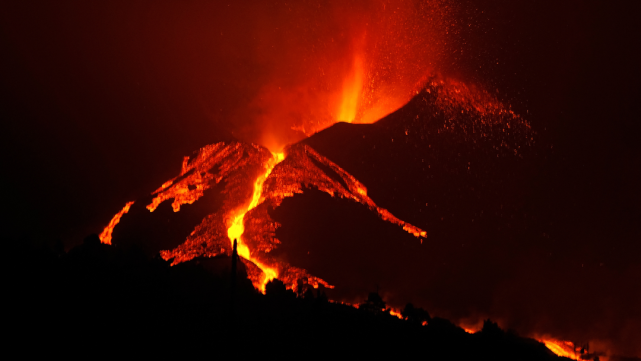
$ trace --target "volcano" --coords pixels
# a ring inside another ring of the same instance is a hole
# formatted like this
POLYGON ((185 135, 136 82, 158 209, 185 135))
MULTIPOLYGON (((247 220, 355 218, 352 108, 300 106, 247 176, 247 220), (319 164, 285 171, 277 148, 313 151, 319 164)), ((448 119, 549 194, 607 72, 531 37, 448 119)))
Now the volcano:
MULTIPOLYGON (((334 274, 329 282, 310 274, 306 269, 312 268, 324 275, 323 262, 314 261, 304 267, 295 266, 323 254, 331 255, 330 249, 379 248, 399 249, 392 239, 411 247, 419 247, 427 237, 430 229, 446 234, 428 216, 432 208, 441 205, 437 212, 446 213, 466 209, 466 213, 484 212, 469 206, 470 201, 488 207, 486 197, 498 203, 511 197, 505 186, 514 183, 514 164, 520 162, 533 141, 529 124, 484 93, 458 83, 433 80, 403 108, 372 125, 339 123, 301 142, 287 146, 283 153, 272 153, 262 146, 238 142, 221 142, 203 147, 191 157, 185 157, 180 174, 147 196, 126 205, 112 220, 101 235, 102 242, 119 245, 136 243, 149 253, 157 253, 176 264, 198 257, 213 257, 224 254, 230 255, 233 239, 240 239, 239 252, 248 267, 249 276, 256 288, 263 290, 269 280, 278 277, 291 289, 301 277, 306 283, 328 287, 351 277, 334 274), (302 203, 309 203, 304 208, 334 215, 343 214, 333 226, 313 227, 325 217, 317 215, 310 219, 300 219, 304 211, 291 212, 302 203), (396 179, 412 180, 405 193, 387 182, 392 173, 396 179), (376 197, 370 197, 368 188, 358 177, 366 178, 375 188, 376 197), (298 219, 292 223, 316 231, 297 233, 297 229, 288 219, 298 219), (322 154, 326 154, 355 172, 356 177, 322 154), (392 212, 374 202, 377 197, 396 210, 392 212), (302 250, 312 248, 313 257, 298 257, 302 250), (292 197, 292 202, 279 210, 284 200, 292 197), (398 211, 414 223, 395 216, 398 211), (448 197, 461 198, 458 202, 447 202, 448 197), (329 201, 328 195, 340 199, 338 203, 329 201), (308 197, 292 196, 308 192, 308 197)), ((352 285, 345 288, 352 296, 364 291, 352 285)), ((451 220, 448 213, 448 222, 458 222, 469 214, 451 220)), ((332 253, 359 254, 358 250, 332 253)))
POLYGON ((532 272, 546 272, 540 261, 550 245, 539 213, 532 205, 532 194, 536 194, 535 173, 542 150, 535 142, 536 135, 529 123, 484 91, 450 80, 431 79, 405 106, 372 124, 338 123, 276 153, 260 145, 233 141, 207 145, 184 159, 179 174, 149 194, 126 205, 111 221, 101 236, 103 242, 125 247, 134 244, 177 265, 199 257, 230 255, 233 239, 239 239, 239 253, 254 287, 263 292, 268 281, 278 277, 289 289, 295 289, 299 280, 316 287, 325 287, 330 299, 354 304, 373 289, 380 289, 389 304, 397 308, 410 301, 462 324, 476 325, 488 316, 531 336, 545 334, 545 330, 561 330, 557 335, 564 337, 562 323, 573 322, 587 325, 582 339, 595 339, 594 325, 606 317, 599 313, 579 319, 567 314, 550 320, 542 314, 563 315, 565 302, 553 304, 551 300, 565 294, 555 288, 554 275, 541 281, 532 279, 532 272), (542 300, 532 307, 532 299, 542 300))
MULTIPOLYGON (((279 225, 270 218, 267 207, 276 208, 281 204, 283 199, 302 192, 303 188, 314 187, 331 195, 353 200, 378 213, 383 220, 396 224, 417 237, 425 236, 425 231, 400 220, 384 209, 379 207, 368 197, 366 188, 353 177, 306 145, 301 144, 288 147, 285 161, 281 155, 273 155, 265 148, 255 145, 236 142, 227 144, 222 142, 202 148, 193 158, 185 158, 180 176, 169 181, 152 194, 153 200, 145 207, 151 212, 155 211, 162 202, 173 198, 172 209, 176 212, 180 211, 181 205, 199 200, 210 187, 224 181, 225 185, 221 191, 225 196, 221 207, 217 212, 207 215, 197 227, 190 233, 185 242, 171 250, 160 251, 165 260, 173 259, 173 265, 201 256, 214 257, 220 254, 230 254, 230 240, 240 239, 239 253, 250 268, 249 275, 256 287, 263 290, 266 283, 277 276, 285 280, 291 288, 300 277, 308 278, 317 288, 319 283, 330 287, 326 282, 308 275, 304 270, 277 262, 267 254, 280 243, 273 235, 279 225)), ((102 239, 107 243, 106 232, 102 239)), ((117 214, 117 220, 123 215, 117 214)), ((124 211, 132 204, 128 204, 124 211)))

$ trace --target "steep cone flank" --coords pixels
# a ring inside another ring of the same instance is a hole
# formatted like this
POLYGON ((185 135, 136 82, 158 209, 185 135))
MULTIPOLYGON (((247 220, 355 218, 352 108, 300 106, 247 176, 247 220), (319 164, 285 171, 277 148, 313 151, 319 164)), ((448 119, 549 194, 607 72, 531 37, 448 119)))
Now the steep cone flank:
POLYGON ((204 147, 193 158, 185 158, 180 175, 165 183, 153 193, 153 197, 147 207, 150 212, 155 211, 164 201, 171 200, 174 212, 179 212, 182 205, 194 203, 204 196, 205 191, 224 181, 224 189, 220 192, 226 196, 221 207, 214 213, 207 215, 182 244, 171 250, 160 251, 164 259, 173 259, 173 265, 201 256, 213 257, 220 254, 230 254, 232 241, 237 238, 239 254, 248 267, 248 274, 257 289, 263 290, 267 281, 276 277, 284 281, 291 288, 299 278, 307 278, 309 283, 316 287, 320 284, 331 287, 328 283, 319 278, 310 275, 304 270, 279 261, 268 255, 281 242, 274 236, 279 224, 271 219, 268 210, 279 206, 283 199, 302 192, 307 188, 315 188, 333 196, 352 200, 365 206, 386 221, 398 226, 416 237, 425 237, 427 232, 397 218, 384 208, 378 207, 372 199, 368 197, 366 187, 352 176, 308 146, 300 144, 286 148, 286 154, 272 154, 266 149, 257 145, 234 142, 230 143, 219 143, 204 147), (325 173, 328 169, 334 176, 325 173))
MULTIPOLYGON (((354 268, 370 270, 350 279, 348 271, 333 292, 376 284, 386 291, 389 304, 400 307, 408 300, 447 318, 473 324, 490 317, 504 328, 512 328, 522 334, 579 342, 590 340, 596 351, 617 350, 621 353, 635 354, 638 343, 632 335, 641 335, 638 307, 641 297, 638 287, 640 271, 630 256, 629 238, 616 235, 625 228, 608 228, 608 222, 585 218, 592 212, 574 209, 577 199, 598 199, 602 195, 579 191, 596 179, 590 176, 568 184, 559 176, 573 171, 552 168, 557 145, 538 143, 536 134, 525 121, 483 93, 460 84, 435 81, 404 107, 371 125, 337 124, 303 141, 368 186, 368 193, 377 203, 405 221, 428 231, 429 236, 422 247, 397 254, 384 246, 386 258, 362 257, 350 260, 354 268), (612 244, 604 247, 602 241, 589 240, 602 234, 612 244), (590 229, 598 235, 585 234, 590 229)), ((289 204, 288 221, 292 223, 310 222, 302 208, 308 204, 304 200, 289 204)), ((280 231, 289 235, 278 237, 285 243, 301 235, 289 222, 280 231)), ((345 291, 336 297, 351 297, 345 291)), ((322 249, 312 249, 312 253, 324 253, 322 249)))

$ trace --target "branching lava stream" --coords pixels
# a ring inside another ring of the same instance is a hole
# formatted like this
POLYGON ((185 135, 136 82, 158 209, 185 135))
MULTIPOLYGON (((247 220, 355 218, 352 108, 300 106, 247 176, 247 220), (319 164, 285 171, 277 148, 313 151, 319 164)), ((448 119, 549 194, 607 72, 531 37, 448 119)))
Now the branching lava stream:
POLYGON ((273 157, 266 165, 266 169, 264 174, 260 175, 254 184, 254 189, 251 202, 247 208, 239 214, 234 217, 232 224, 228 229, 228 236, 233 247, 234 240, 237 239, 238 254, 242 257, 252 262, 261 269, 264 275, 260 288, 261 292, 265 293, 265 285, 270 281, 278 276, 278 270, 272 267, 266 266, 256 259, 252 259, 250 249, 243 241, 242 235, 244 232, 244 218, 246 213, 254 208, 265 199, 261 199, 263 191, 263 185, 265 181, 269 176, 276 164, 280 163, 284 158, 284 153, 280 153, 272 153, 273 157))

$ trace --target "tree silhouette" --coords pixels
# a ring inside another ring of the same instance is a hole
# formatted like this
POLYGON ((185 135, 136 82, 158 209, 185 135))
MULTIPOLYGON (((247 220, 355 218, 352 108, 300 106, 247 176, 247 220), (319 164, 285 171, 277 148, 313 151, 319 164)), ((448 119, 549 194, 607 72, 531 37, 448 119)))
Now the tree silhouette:
POLYGON ((378 292, 370 292, 365 302, 358 307, 361 309, 371 312, 375 314, 380 314, 386 312, 386 304, 381 297, 378 292))
POLYGON ((412 303, 408 303, 405 307, 401 313, 404 318, 410 322, 414 323, 423 324, 423 322, 430 322, 431 318, 428 312, 421 308, 415 308, 412 303))
POLYGON ((277 279, 273 279, 266 284, 265 289, 265 295, 269 297, 274 299, 278 299, 295 298, 296 296, 292 290, 288 290, 285 285, 281 280, 277 279))

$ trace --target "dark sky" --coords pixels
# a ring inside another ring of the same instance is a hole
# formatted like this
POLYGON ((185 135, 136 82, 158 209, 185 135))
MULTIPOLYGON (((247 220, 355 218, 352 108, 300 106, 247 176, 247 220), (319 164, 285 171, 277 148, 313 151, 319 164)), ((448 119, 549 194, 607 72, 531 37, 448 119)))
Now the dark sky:
POLYGON ((548 168, 557 170, 566 191, 568 217, 638 226, 613 230, 612 237, 637 235, 641 200, 641 149, 637 131, 641 56, 638 17, 641 5, 630 1, 498 1, 366 2, 279 2, 150 1, 97 2, 77 1, 40 2, 4 1, 0 6, 1 81, 0 86, 0 116, 2 120, 3 236, 13 240, 27 237, 49 239, 60 237, 69 245, 79 242, 87 233, 98 232, 124 204, 154 189, 177 173, 183 156, 206 144, 234 137, 270 145, 298 140, 303 136, 290 126, 322 121, 347 66, 363 35, 369 67, 379 76, 371 78, 375 95, 406 98, 412 85, 426 75, 437 73, 488 89, 526 119, 539 134, 539 143, 553 146, 555 156, 548 168), (623 223, 612 217, 628 217, 623 223))

